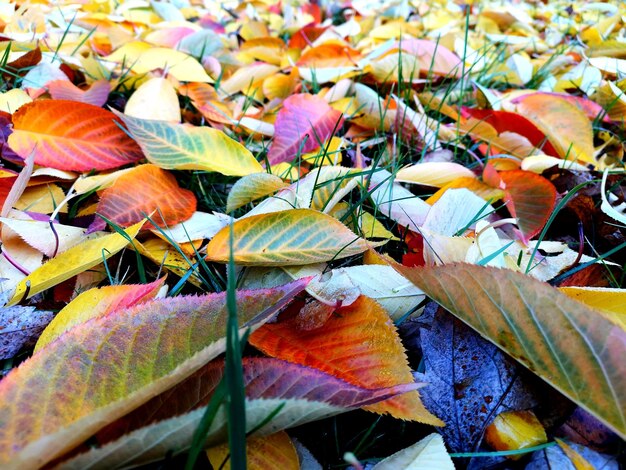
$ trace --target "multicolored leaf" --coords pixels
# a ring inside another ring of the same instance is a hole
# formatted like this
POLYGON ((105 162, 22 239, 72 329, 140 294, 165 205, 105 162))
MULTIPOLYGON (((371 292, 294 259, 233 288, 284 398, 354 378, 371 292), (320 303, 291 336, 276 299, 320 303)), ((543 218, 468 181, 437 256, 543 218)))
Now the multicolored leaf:
POLYGON ((164 169, 213 171, 232 176, 242 176, 263 171, 262 167, 244 146, 227 136, 222 131, 207 127, 197 127, 135 118, 120 113, 116 113, 127 126, 131 134, 137 141, 150 162, 164 169))
MULTIPOLYGON (((233 235, 232 252, 235 262, 242 265, 275 266, 302 265, 344 258, 358 254, 368 249, 368 243, 356 235, 343 224, 332 217, 312 209, 292 209, 278 212, 256 215, 240 219, 232 225, 233 235)), ((231 245, 229 241, 230 225, 217 233, 207 246, 207 259, 220 262, 228 262, 231 245)))
MULTIPOLYGON (((287 318, 258 330, 250 336, 250 343, 267 355, 321 370, 353 384, 368 388, 388 387, 404 383, 412 383, 413 379, 403 348, 394 326, 387 313, 373 300, 363 296, 349 306, 337 309, 335 314, 322 327, 306 331, 297 328, 297 318, 287 318)), ((428 412, 421 403, 419 393, 415 391, 366 408, 379 413, 388 413, 397 418, 408 419, 435 425, 443 425, 443 422, 428 412)))
POLYGON ((35 352, 39 350, 56 339, 62 334, 76 325, 83 323, 92 318, 102 316, 119 309, 127 308, 152 299, 156 296, 163 285, 165 277, 144 285, 114 285, 91 289, 80 294, 61 310, 56 315, 43 332, 36 343, 35 352))
POLYGON ((580 108, 559 96, 536 93, 524 95, 513 100, 516 105, 516 111, 521 115, 532 121, 537 127, 543 131, 553 145, 560 157, 569 160, 580 160, 581 162, 595 164, 592 125, 590 120, 580 108))
POLYGON ((313 95, 305 94, 297 94, 289 97, 283 102, 283 106, 278 113, 275 125, 275 137, 268 153, 268 159, 271 166, 279 163, 292 161, 299 155, 310 152, 322 145, 331 137, 335 129, 340 129, 343 119, 340 112, 330 107, 324 99, 313 95))
POLYGON ((514 271, 474 265, 456 264, 426 268, 408 268, 395 264, 395 268, 414 283, 430 297, 439 303, 579 405, 587 410, 622 436, 626 436, 626 413, 622 397, 626 396, 626 365, 622 359, 626 353, 626 332, 597 312, 561 293, 551 286, 514 271))
MULTIPOLYGON (((146 164, 137 167, 119 177, 112 186, 104 191, 98 204, 96 212, 100 215, 120 226, 127 227, 147 217, 155 224, 159 226, 173 226, 188 219, 195 213, 197 201, 194 193, 179 186, 173 174, 152 164, 146 164)), ((103 230, 106 226, 106 222, 98 216, 90 227, 90 231, 103 230)), ((144 228, 153 228, 153 223, 148 223, 144 228)))
MULTIPOLYGON (((0 384, 0 461, 4 468, 39 467, 70 450, 107 424, 119 418, 193 373, 225 349, 226 313, 226 293, 181 297, 156 300, 93 319, 74 328, 41 350, 8 375, 0 384)), ((303 289, 306 283, 299 281, 276 289, 257 291, 242 291, 237 293, 237 308, 242 325, 254 328, 269 318, 303 289)))
POLYGON ((13 116, 14 132, 9 136, 8 145, 24 159, 33 151, 36 164, 63 170, 84 172, 110 169, 135 162, 143 157, 141 150, 119 125, 119 121, 112 112, 89 104, 63 100, 39 100, 22 106, 13 116))
MULTIPOLYGON (((246 394, 246 430, 256 429, 254 436, 261 436, 341 413, 413 390, 416 384, 372 390, 356 386, 317 370, 270 358, 248 358, 243 360, 243 378, 246 394), (270 414, 274 415, 268 423, 267 418, 270 414)), ((85 469, 146 463, 161 459, 173 450, 178 453, 188 449, 191 444, 193 434, 204 412, 204 408, 223 375, 224 361, 214 361, 175 387, 156 397, 120 420, 98 436, 108 443, 79 456, 63 464, 64 469, 85 469)), ((223 407, 217 414, 207 435, 206 447, 225 442, 227 435, 227 417, 223 407)))

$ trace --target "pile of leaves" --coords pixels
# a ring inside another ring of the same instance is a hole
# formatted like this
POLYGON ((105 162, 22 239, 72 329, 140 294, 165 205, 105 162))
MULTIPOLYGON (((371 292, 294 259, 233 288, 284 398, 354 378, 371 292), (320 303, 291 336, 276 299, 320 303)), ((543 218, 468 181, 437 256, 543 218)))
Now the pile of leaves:
POLYGON ((626 432, 626 201, 624 167, 626 100, 626 5, 622 2, 320 1, 106 0, 7 1, 0 5, 0 218, 2 307, 0 311, 0 467, 5 468, 246 468, 317 469, 351 465, 354 469, 618 468, 626 432))

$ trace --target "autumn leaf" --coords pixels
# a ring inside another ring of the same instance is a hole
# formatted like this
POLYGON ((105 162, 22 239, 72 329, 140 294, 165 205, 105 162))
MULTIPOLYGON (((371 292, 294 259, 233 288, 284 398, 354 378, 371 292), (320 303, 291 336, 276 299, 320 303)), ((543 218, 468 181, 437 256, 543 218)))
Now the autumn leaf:
POLYGON ((127 246, 137 234, 143 225, 144 220, 124 230, 124 234, 115 233, 83 242, 58 255, 28 275, 17 285, 16 290, 8 305, 14 305, 24 299, 30 298, 36 294, 62 282, 101 263, 127 246))
POLYGON ((88 104, 63 100, 47 100, 34 102, 23 106, 13 115, 14 130, 9 137, 9 146, 23 158, 34 151, 36 164, 69 171, 84 171, 113 169, 138 160, 143 157, 140 147, 119 126, 114 115, 110 111, 88 104))
POLYGON ((271 165, 294 160, 297 156, 311 151, 324 144, 332 135, 335 130, 341 127, 343 119, 340 113, 332 108, 322 99, 313 95, 305 94, 297 94, 289 97, 283 102, 283 106, 279 112, 275 123, 276 131, 275 137, 268 153, 268 160, 271 165))
MULTIPOLYGON (((244 382, 246 393, 246 430, 256 429, 255 435, 261 436, 316 420, 335 415, 415 389, 415 384, 372 390, 356 386, 318 370, 270 358, 248 358, 243 360, 244 382), (268 424, 267 417, 271 412, 274 416, 268 424)), ((148 402, 112 426, 104 437, 107 443, 101 447, 94 449, 64 463, 62 469, 85 469, 103 465, 110 466, 147 463, 159 460, 172 449, 185 450, 191 445, 193 434, 204 411, 203 405, 207 403, 224 372, 224 361, 214 361, 194 374, 174 388, 148 402)), ((205 441, 206 446, 216 445, 226 440, 227 417, 223 409, 218 412, 205 441)))
POLYGON ((109 286, 91 289, 78 295, 69 304, 56 314, 54 318, 47 326, 40 336, 35 347, 35 353, 57 338, 63 333, 78 324, 83 323, 92 318, 98 317, 119 309, 127 308, 154 298, 163 285, 165 278, 162 278, 152 283, 143 285, 131 285, 109 286))
MULTIPOLYGON (((36 354, 19 368, 12 371, 0 384, 0 423, 0 461, 5 468, 19 468, 41 466, 77 445, 100 429, 191 374, 224 350, 225 340, 226 310, 225 293, 156 300, 93 319, 74 328, 36 354)), ((237 304, 242 324, 257 325, 266 320, 304 287, 305 282, 298 282, 272 290, 238 292, 237 304)))
POLYGON ((159 121, 141 119, 117 113, 120 118, 127 126, 131 134, 137 141, 150 162, 164 169, 215 171, 227 175, 242 176, 264 170, 250 152, 244 146, 225 135, 222 131, 206 127, 195 127, 159 121))
MULTIPOLYGON (((246 457, 249 470, 262 470, 273 467, 280 468, 286 470, 300 470, 300 465, 297 452, 293 444, 286 432, 282 431, 265 437, 248 438, 247 443, 247 453, 246 457)), ((230 452, 229 448, 227 444, 223 444, 206 450, 209 460, 214 467, 219 467, 223 462, 227 460, 230 452)), ((229 470, 232 466, 227 462, 224 468, 229 470)))
MULTIPOLYGON (((0 337, 0 360, 10 359, 16 355, 22 347, 31 344, 41 333, 48 324, 53 318, 53 312, 47 311, 37 310, 33 307, 11 306, 13 307, 0 307, 0 337)), ((0 303, 5 304, 7 300, 7 292, 0 294, 0 303)))
POLYGON ((516 105, 517 112, 530 120, 543 131, 555 148, 560 157, 569 160, 580 160, 581 162, 595 164, 592 127, 589 119, 581 109, 562 98, 557 96, 548 96, 536 93, 524 95, 513 100, 516 105))
POLYGON ((444 306, 480 333, 571 399, 589 411, 621 435, 626 435, 626 420, 620 397, 626 393, 622 358, 626 344, 626 332, 597 312, 571 299, 550 286, 513 271, 475 265, 453 264, 425 269, 404 267, 395 264, 396 269, 413 282, 430 297, 444 306))
MULTIPOLYGON (((369 388, 390 386, 414 382, 406 361, 406 357, 396 331, 386 313, 376 302, 362 296, 350 306, 340 308, 324 325, 313 330, 306 331, 298 329, 294 319, 283 320, 255 332, 250 338, 251 344, 270 356, 318 369, 354 384, 369 388)), ((428 412, 421 403, 418 392, 412 392, 367 408, 378 413, 388 413, 397 418, 414 420, 440 426, 444 423, 428 412)))
MULTIPOLYGON (((244 265, 272 266, 277 265, 299 265, 344 258, 361 253, 369 248, 367 242, 356 235, 340 222, 332 217, 317 211, 306 209, 294 209, 257 215, 238 220, 232 226, 234 237, 232 252, 235 262, 244 265)), ((229 255, 229 227, 225 227, 207 244, 207 259, 220 262, 227 262, 229 255)))
MULTIPOLYGON (((151 223, 147 224, 144 229, 153 228, 153 223, 159 226, 173 226, 190 218, 196 210, 196 197, 192 192, 179 187, 174 176, 169 172, 151 164, 139 166, 119 177, 112 186, 103 192, 95 212, 121 227, 127 227, 149 216, 151 223)), ((91 232, 104 229, 107 222, 98 216, 89 228, 91 232)))

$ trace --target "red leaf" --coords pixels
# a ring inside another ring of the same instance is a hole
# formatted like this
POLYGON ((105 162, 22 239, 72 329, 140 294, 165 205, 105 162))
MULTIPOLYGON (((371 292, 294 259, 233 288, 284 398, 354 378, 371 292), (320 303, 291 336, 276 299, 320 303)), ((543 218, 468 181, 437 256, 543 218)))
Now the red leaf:
POLYGON ((542 230, 556 204, 556 190, 553 184, 545 178, 535 173, 522 170, 513 170, 500 172, 501 186, 505 191, 505 199, 507 203, 507 207, 512 216, 517 218, 521 233, 521 239, 526 243, 542 230))
POLYGON ((560 157, 558 153, 542 131, 538 128, 528 119, 518 114, 505 111, 500 111, 462 107, 462 115, 466 117, 472 117, 486 122, 495 128, 498 133, 507 132, 514 132, 525 137, 535 146, 542 149, 545 153, 556 157, 560 157))
POLYGON ((14 130, 8 140, 10 147, 24 159, 34 150, 36 164, 61 170, 86 172, 94 169, 99 170, 111 169, 134 162, 143 157, 140 147, 119 127, 120 123, 113 113, 93 105, 63 100, 39 100, 22 106, 13 116, 14 130))
POLYGON ((298 94, 285 99, 283 107, 278 113, 275 126, 275 137, 268 154, 269 163, 273 165, 283 162, 289 162, 295 159, 298 154, 303 154, 315 150, 332 135, 334 129, 342 126, 343 118, 340 112, 330 107, 325 100, 319 97, 307 94, 298 94))
MULTIPOLYGON (((141 221, 147 214, 160 226, 171 226, 189 219, 196 210, 196 198, 192 191, 180 188, 174 176, 169 172, 151 164, 145 164, 137 167, 119 177, 112 187, 105 190, 98 205, 96 212, 123 227, 127 227, 141 221)), ((90 231, 102 230, 106 226, 106 222, 98 217, 91 226, 90 231)), ((143 229, 154 229, 153 224, 145 224, 143 229)))

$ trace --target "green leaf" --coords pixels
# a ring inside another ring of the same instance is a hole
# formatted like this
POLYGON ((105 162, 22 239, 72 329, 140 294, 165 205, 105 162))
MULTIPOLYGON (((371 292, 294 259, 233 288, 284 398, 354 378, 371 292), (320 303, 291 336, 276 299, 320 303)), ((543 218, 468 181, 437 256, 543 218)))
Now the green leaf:
POLYGON ((626 332, 598 312, 572 299, 549 285, 514 271, 466 264, 452 264, 427 268, 407 268, 394 263, 395 268, 432 298, 473 328, 484 337, 494 343, 572 400, 590 412, 622 436, 626 437, 626 361, 626 332))
POLYGON ((124 121, 131 135, 137 142, 150 162, 164 169, 212 171, 231 176, 242 176, 263 171, 263 167, 259 164, 250 151, 221 131, 207 127, 197 127, 160 121, 139 119, 114 111, 117 116, 124 121))

